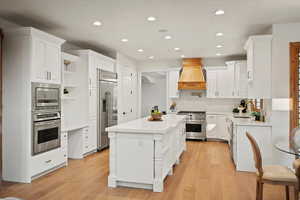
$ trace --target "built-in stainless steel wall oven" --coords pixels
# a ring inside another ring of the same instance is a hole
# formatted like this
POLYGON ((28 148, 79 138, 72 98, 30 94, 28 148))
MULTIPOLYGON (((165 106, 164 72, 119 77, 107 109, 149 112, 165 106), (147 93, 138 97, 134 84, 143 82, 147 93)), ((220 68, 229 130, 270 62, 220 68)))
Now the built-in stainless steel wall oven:
POLYGON ((36 155, 60 147, 61 145, 60 134, 61 136, 61 127, 60 104, 60 85, 54 84, 48 84, 32 83, 32 155, 36 155))
POLYGON ((186 138, 189 139, 206 140, 206 124, 207 126, 206 119, 206 112, 188 111, 181 111, 177 113, 180 115, 186 115, 186 128, 185 126, 186 134, 186 138))

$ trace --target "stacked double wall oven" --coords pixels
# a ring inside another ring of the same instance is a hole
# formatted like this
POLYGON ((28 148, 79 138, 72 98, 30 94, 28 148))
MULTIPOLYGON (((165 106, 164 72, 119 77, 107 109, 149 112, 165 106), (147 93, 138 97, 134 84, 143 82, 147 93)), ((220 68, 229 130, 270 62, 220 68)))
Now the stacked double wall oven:
POLYGON ((61 119, 60 115, 61 113, 60 90, 60 85, 54 84, 32 83, 32 155, 36 155, 57 148, 59 148, 61 144, 60 140, 61 130, 61 119))

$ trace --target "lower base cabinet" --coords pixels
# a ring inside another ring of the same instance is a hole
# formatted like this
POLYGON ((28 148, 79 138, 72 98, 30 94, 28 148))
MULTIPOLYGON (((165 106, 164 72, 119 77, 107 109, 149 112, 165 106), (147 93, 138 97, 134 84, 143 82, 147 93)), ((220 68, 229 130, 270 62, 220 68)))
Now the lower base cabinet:
POLYGON ((173 174, 173 167, 175 163, 179 164, 181 153, 186 150, 185 133, 184 129, 185 125, 183 121, 182 121, 166 133, 162 134, 147 133, 109 132, 110 144, 110 159, 109 163, 110 169, 110 173, 108 179, 108 186, 113 187, 122 186, 140 188, 151 189, 155 192, 163 192, 163 183, 166 176, 173 174))
POLYGON ((33 156, 31 160, 31 178, 33 179, 38 177, 46 173, 62 166, 66 165, 66 158, 65 158, 63 153, 62 152, 62 148, 58 148, 38 155, 33 156))
POLYGON ((234 128, 234 143, 233 141, 234 149, 233 155, 235 162, 237 171, 244 171, 255 172, 256 170, 253 155, 252 149, 249 141, 246 136, 246 132, 252 135, 255 139, 260 149, 262 157, 263 165, 273 165, 272 148, 272 141, 271 136, 272 126, 251 126, 239 125, 235 125, 234 128))

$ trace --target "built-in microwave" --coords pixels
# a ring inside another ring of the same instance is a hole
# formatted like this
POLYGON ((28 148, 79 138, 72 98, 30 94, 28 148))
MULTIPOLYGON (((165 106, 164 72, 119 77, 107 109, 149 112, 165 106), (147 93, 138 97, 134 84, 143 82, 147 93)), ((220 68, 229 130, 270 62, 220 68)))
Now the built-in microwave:
POLYGON ((43 111, 47 110, 47 111, 51 110, 52 111, 60 111, 60 85, 56 84, 35 83, 34 83, 32 83, 32 111, 43 111))

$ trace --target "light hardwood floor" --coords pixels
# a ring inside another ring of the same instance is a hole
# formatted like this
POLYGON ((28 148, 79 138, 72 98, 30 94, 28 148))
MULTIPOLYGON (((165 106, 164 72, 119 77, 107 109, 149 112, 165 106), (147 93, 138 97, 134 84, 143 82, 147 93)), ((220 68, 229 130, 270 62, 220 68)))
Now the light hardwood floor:
MULTIPOLYGON (((230 156, 227 144, 214 142, 197 142, 189 141, 187 144, 187 152, 184 153, 181 160, 181 164, 176 166, 174 170, 174 175, 166 178, 164 185, 166 190, 162 193, 153 193, 152 191, 140 189, 120 188, 113 189, 107 187, 108 164, 109 150, 91 155, 83 160, 70 160, 68 167, 60 169, 34 181, 30 184, 21 184, 2 182, 0 185, 0 197, 14 196, 28 200, 121 200, 204 200, 255 200, 255 178, 254 174, 250 173, 235 172, 230 156)), ((279 186, 272 186, 266 185, 264 195, 264 200, 284 200, 284 188, 279 186)))

